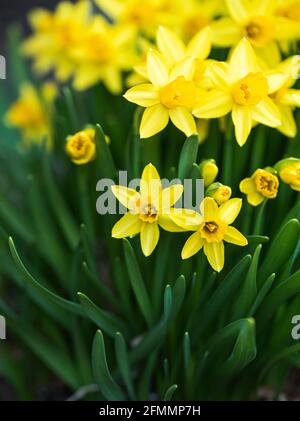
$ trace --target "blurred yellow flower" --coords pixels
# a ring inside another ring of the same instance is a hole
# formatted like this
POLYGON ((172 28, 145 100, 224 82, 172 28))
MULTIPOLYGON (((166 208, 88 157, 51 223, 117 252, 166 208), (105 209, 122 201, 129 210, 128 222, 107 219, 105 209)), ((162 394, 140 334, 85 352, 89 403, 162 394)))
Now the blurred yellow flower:
POLYGON ((122 89, 122 71, 131 70, 133 64, 136 60, 136 54, 134 50, 135 41, 134 40, 134 32, 128 28, 109 24, 105 19, 100 16, 95 16, 89 24, 89 26, 77 44, 73 56, 77 64, 74 74, 73 84, 75 89, 80 90, 86 89, 100 81, 102 81, 110 91, 115 94, 121 93, 122 89))
POLYGON ((276 164, 275 168, 278 172, 280 178, 284 183, 289 185, 293 190, 300 192, 300 159, 294 158, 288 158, 281 161, 277 164, 276 164))
POLYGON ((163 25, 174 26, 178 19, 178 8, 179 2, 175 0, 95 0, 95 2, 102 11, 112 19, 114 23, 129 26, 138 32, 142 32, 149 36, 155 35, 157 29, 159 25, 163 25))
POLYGON ((95 129, 91 128, 87 128, 78 132, 71 136, 68 136, 65 148, 68 155, 71 159, 74 164, 81 165, 86 164, 90 162, 95 159, 96 154, 95 135, 95 129))
POLYGON ((277 197, 278 190, 279 186, 279 181, 277 176, 269 171, 262 169, 257 169, 251 177, 246 179, 242 180, 239 187, 241 192, 246 194, 248 203, 253 206, 257 206, 262 203, 266 199, 273 199, 277 197))
POLYGON ((266 59, 269 55, 270 51, 274 53, 278 50, 276 41, 295 40, 300 37, 300 29, 299 24, 289 17, 288 14, 283 15, 279 15, 276 10, 276 1, 272 0, 225 0, 228 9, 229 17, 224 17, 216 21, 212 25, 214 44, 222 47, 235 46, 241 38, 246 37, 250 41, 253 46, 259 50, 259 54, 266 59))
POLYGON ((283 87, 289 76, 278 71, 262 71, 250 43, 245 38, 238 43, 229 59, 229 63, 221 62, 211 62, 209 68, 208 73, 213 85, 213 89, 201 95, 193 112, 194 115, 199 118, 216 118, 221 117, 231 112, 233 123, 235 127, 235 134, 238 145, 243 146, 247 140, 254 122, 263 124, 272 127, 277 127, 282 124, 279 110, 269 96, 283 87))
POLYGON ((91 8, 91 2, 88 0, 83 0, 74 4, 68 1, 64 1, 59 3, 54 12, 50 12, 43 9, 38 9, 33 11, 29 18, 34 33, 23 43, 23 53, 34 60, 34 67, 38 73, 44 74, 54 70, 58 80, 65 81, 70 78, 76 68, 76 63, 73 56, 82 37, 87 32, 91 8))
POLYGON ((238 216, 242 205, 242 200, 236 198, 228 201, 219 207, 213 198, 206 197, 203 201, 200 207, 201 214, 195 213, 193 222, 194 228, 190 227, 192 218, 190 216, 188 223, 183 216, 175 214, 171 216, 175 223, 189 231, 195 231, 188 239, 183 247, 181 255, 183 259, 187 259, 199 252, 203 248, 209 263, 215 271, 220 272, 224 266, 224 241, 241 246, 247 245, 249 241, 235 228, 230 226, 238 216))
POLYGON ((166 127, 170 119, 177 128, 183 131, 187 137, 197 132, 196 123, 192 114, 192 110, 196 104, 201 92, 201 82, 195 79, 199 62, 203 63, 204 60, 210 52, 211 46, 209 29, 205 29, 195 36, 186 47, 182 41, 172 32, 165 28, 160 27, 158 31, 157 42, 160 52, 153 49, 148 50, 145 76, 149 79, 151 83, 139 85, 132 88, 127 91, 124 96, 127 100, 146 108, 143 115, 140 128, 140 136, 143 138, 148 138, 158 133, 166 127))
POLYGON ((277 0, 277 7, 275 11, 276 15, 284 17, 295 21, 300 22, 300 1, 298 0, 277 0))
POLYGON ((293 138, 297 135, 297 127, 293 113, 294 108, 300 107, 300 89, 291 89, 296 82, 299 77, 300 61, 300 56, 292 56, 282 62, 277 68, 277 70, 286 74, 289 76, 285 84, 279 89, 274 92, 270 95, 272 99, 276 105, 280 113, 281 119, 281 125, 275 128, 286 136, 293 138))
POLYGON ((5 120, 7 124, 20 130, 22 134, 23 142, 27 145, 34 143, 39 143, 46 140, 49 147, 51 144, 51 126, 49 120, 50 119, 54 100, 57 93, 57 88, 52 82, 45 82, 39 93, 31 83, 26 83, 21 86, 20 93, 20 97, 12 104, 5 117, 5 120))
MULTIPOLYGON (((170 220, 170 215, 173 210, 172 206, 176 203, 183 193, 183 187, 181 184, 173 185, 167 188, 163 189, 159 175, 155 167, 150 163, 144 169, 140 184, 140 192, 123 186, 113 186, 112 190, 117 199, 129 210, 114 226, 112 230, 112 237, 117 238, 121 238, 130 237, 140 233, 140 238, 142 250, 145 256, 149 256, 154 250, 159 240, 160 233, 159 228, 160 227, 167 231, 174 232, 179 232, 184 230, 170 220)), ((185 210, 177 210, 181 213, 185 210)))

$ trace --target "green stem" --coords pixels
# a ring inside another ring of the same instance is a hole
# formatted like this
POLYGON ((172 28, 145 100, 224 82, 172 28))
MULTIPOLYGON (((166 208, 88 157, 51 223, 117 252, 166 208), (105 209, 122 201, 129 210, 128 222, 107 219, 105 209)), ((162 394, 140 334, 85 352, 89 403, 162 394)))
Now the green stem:
POLYGON ((265 200, 259 208, 257 213, 257 217, 256 217, 254 226, 253 235, 261 235, 264 227, 265 215, 265 211, 267 200, 265 200))

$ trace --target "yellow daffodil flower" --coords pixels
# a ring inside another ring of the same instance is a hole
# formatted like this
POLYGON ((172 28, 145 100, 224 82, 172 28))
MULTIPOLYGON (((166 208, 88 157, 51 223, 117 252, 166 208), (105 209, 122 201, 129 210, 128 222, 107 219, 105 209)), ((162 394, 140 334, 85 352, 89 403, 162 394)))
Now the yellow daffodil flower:
POLYGON ((119 94, 122 90, 122 71, 129 70, 136 59, 136 55, 134 51, 134 34, 130 29, 110 24, 101 16, 95 16, 91 21, 85 33, 77 44, 76 51, 74 51, 73 56, 77 64, 74 74, 73 84, 75 89, 80 90, 84 90, 96 84, 97 82, 102 81, 112 94, 119 94))
POLYGON ((215 180, 218 174, 219 170, 218 166, 216 164, 215 160, 211 159, 209 159, 201 162, 199 166, 200 174, 200 179, 201 177, 204 181, 204 186, 206 187, 212 184, 215 180))
POLYGON ((260 123, 272 127, 277 127, 282 124, 279 111, 273 101, 269 96, 280 89, 285 83, 288 78, 287 74, 273 71, 262 71, 259 65, 251 44, 244 37, 239 43, 233 51, 228 63, 220 62, 211 62, 209 69, 210 78, 214 86, 211 90, 201 95, 193 112, 194 115, 199 118, 216 118, 221 117, 231 112, 233 123, 235 127, 235 134, 237 142, 240 146, 244 145, 250 133, 253 123, 260 123))
POLYGON ((222 205, 224 203, 229 200, 232 194, 232 191, 230 187, 222 184, 218 182, 211 184, 206 191, 206 195, 213 198, 216 202, 218 205, 222 205))
POLYGON ((95 0, 95 2, 101 10, 105 12, 115 23, 132 27, 138 32, 143 32, 152 37, 160 24, 171 26, 175 26, 178 20, 178 7, 181 2, 174 0, 95 0))
POLYGON ((278 71, 283 72, 289 76, 285 84, 279 89, 274 92, 270 95, 272 99, 276 105, 280 113, 281 119, 281 125, 275 128, 286 136, 292 138, 296 137, 297 131, 297 127, 293 113, 294 108, 300 107, 300 90, 296 89, 292 89, 292 87, 296 82, 299 76, 300 62, 299 56, 292 56, 285 60, 277 67, 278 71))
POLYGON ((199 252, 203 248, 205 254, 210 264, 215 271, 220 272, 224 266, 224 241, 241 246, 247 245, 249 241, 235 228, 230 226, 238 216, 242 205, 242 200, 236 198, 228 201, 219 207, 213 198, 206 197, 203 201, 200 207, 201 214, 195 213, 193 224, 195 225, 191 229, 191 217, 187 223, 184 215, 172 215, 173 221, 183 228, 189 231, 195 231, 188 239, 183 247, 181 255, 183 259, 187 259, 199 252))
POLYGON ((157 37, 157 43, 160 51, 149 49, 147 56, 146 74, 151 83, 139 85, 130 89, 125 93, 124 97, 129 101, 146 108, 143 115, 140 128, 140 134, 141 138, 148 138, 162 131, 167 125, 170 119, 177 128, 183 131, 187 137, 197 132, 196 123, 192 113, 192 108, 196 105, 198 98, 202 92, 199 81, 195 79, 198 63, 202 63, 209 53, 211 48, 210 37, 210 30, 206 29, 197 34, 189 43, 186 48, 184 44, 178 37, 166 28, 160 27, 157 37))
POLYGON ((246 194, 248 203, 253 206, 257 206, 262 203, 266 199, 273 199, 277 197, 278 190, 279 186, 279 181, 277 176, 269 171, 262 169, 257 169, 251 177, 246 179, 242 180, 239 187, 241 192, 246 194))
POLYGON ((276 41, 294 40, 300 38, 300 25, 287 15, 279 15, 276 10, 276 1, 272 0, 225 0, 229 13, 229 17, 225 17, 218 20, 212 24, 212 28, 214 36, 213 38, 215 45, 226 47, 235 46, 241 38, 246 37, 259 52, 260 56, 265 59, 272 54, 278 54, 276 41))
POLYGON ((86 164, 90 162, 95 159, 96 154, 95 135, 95 129, 91 128, 87 128, 78 132, 73 135, 68 137, 65 148, 67 153, 71 159, 74 164, 81 165, 86 164))
POLYGON ((281 161, 277 164, 276 163, 275 168, 278 172, 280 178, 284 183, 288 185, 294 190, 298 192, 300 192, 300 159, 294 158, 288 158, 281 161))
POLYGON ((39 143, 46 138, 49 146, 51 145, 51 132, 49 118, 52 112, 53 102, 57 93, 57 88, 52 82, 45 82, 39 93, 30 83, 26 83, 21 86, 20 93, 20 97, 12 104, 5 117, 6 123, 10 126, 15 127, 21 131, 24 143, 28 145, 32 143, 39 143))
MULTIPOLYGON (((113 186, 112 189, 114 195, 129 211, 115 224, 112 230, 112 237, 117 238, 121 238, 130 237, 140 233, 141 248, 145 256, 149 256, 154 250, 159 240, 160 233, 159 227, 167 231, 174 232, 179 232, 184 230, 174 223, 170 217, 171 213, 174 212, 173 206, 181 196, 183 192, 183 186, 179 184, 163 189, 161 183, 159 175, 156 169, 152 164, 148 164, 144 169, 140 184, 140 192, 123 186, 113 186)), ((182 209, 175 209, 181 214, 187 215, 189 212, 182 209)))
POLYGON ((300 1, 298 0, 277 0, 277 6, 275 11, 276 15, 284 17, 295 21, 300 22, 300 1))
POLYGON ((42 9, 34 10, 30 16, 30 22, 34 33, 23 43, 23 52, 34 60, 34 66, 37 72, 44 74, 54 70, 58 80, 65 81, 70 78, 76 68, 76 63, 73 56, 82 37, 87 32, 91 8, 91 2, 87 0, 83 0, 74 4, 67 1, 60 2, 54 12, 50 12, 42 9))

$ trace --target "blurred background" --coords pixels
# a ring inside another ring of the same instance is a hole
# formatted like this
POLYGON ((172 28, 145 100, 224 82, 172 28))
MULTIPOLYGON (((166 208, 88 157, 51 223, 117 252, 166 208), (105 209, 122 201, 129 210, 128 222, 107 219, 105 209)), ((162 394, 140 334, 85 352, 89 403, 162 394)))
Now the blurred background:
POLYGON ((26 17, 29 10, 35 7, 39 7, 54 8, 58 1, 59 0, 28 0, 24 1, 16 0, 1 0, 0 21, 0 46, 1 50, 3 50, 5 43, 6 34, 7 26, 13 23, 17 22, 25 26, 23 28, 28 28, 26 24, 26 17))

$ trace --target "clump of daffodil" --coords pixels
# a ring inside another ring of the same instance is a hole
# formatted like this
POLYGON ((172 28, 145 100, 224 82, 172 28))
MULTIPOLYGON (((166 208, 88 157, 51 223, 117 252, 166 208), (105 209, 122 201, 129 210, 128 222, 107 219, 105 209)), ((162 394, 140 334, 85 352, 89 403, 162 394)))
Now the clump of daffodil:
POLYGON ((218 174, 219 170, 214 159, 209 159, 202 161, 199 166, 200 176, 204 181, 204 186, 206 187, 212 184, 215 180, 218 174))
POLYGON ((284 183, 288 185, 294 190, 298 192, 300 192, 300 159, 294 158, 287 158, 277 163, 274 168, 276 169, 280 178, 284 183))
POLYGON ((267 169, 257 169, 251 177, 242 180, 239 187, 241 192, 247 195, 247 200, 249 204, 253 206, 257 206, 261 204, 264 200, 269 199, 273 199, 277 197, 278 190, 279 186, 279 182, 278 178, 271 170, 267 169))
POLYGON ((119 94, 122 90, 122 72, 131 70, 132 66, 136 59, 136 54, 134 50, 135 41, 133 40, 134 32, 129 28, 117 25, 111 25, 101 16, 95 16, 90 22, 88 27, 78 42, 73 53, 73 57, 77 65, 74 74, 73 85, 76 90, 84 90, 94 85, 100 81, 104 83, 108 90, 114 94, 119 94))
POLYGON ((204 29, 193 38, 187 46, 173 33, 164 27, 160 27, 157 36, 157 43, 159 51, 152 49, 148 50, 145 75, 150 82, 133 87, 126 92, 124 97, 129 101, 146 108, 142 117, 140 128, 140 138, 148 138, 164 130, 170 119, 176 127, 188 136, 197 133, 196 123, 191 111, 195 106, 202 92, 201 79, 205 82, 203 75, 204 60, 209 55, 211 47, 209 28, 204 29))
POLYGON ((90 127, 85 129, 74 134, 75 135, 68 136, 66 143, 65 149, 72 162, 78 165, 86 164, 90 162, 95 159, 96 154, 95 133, 95 129, 90 127))
POLYGON ((68 1, 60 2, 53 12, 42 9, 35 10, 31 13, 29 18, 33 33, 23 44, 23 50, 26 55, 34 60, 34 67, 37 72, 44 75, 50 71, 54 71, 59 81, 65 81, 70 78, 76 68, 76 62, 74 56, 80 41, 88 29, 91 9, 91 2, 87 0, 83 0, 74 4, 68 1))
POLYGON ((263 71, 260 66, 253 49, 245 37, 236 47, 230 56, 229 63, 221 62, 211 62, 208 70, 210 78, 212 82, 212 89, 201 95, 193 112, 194 115, 199 118, 215 118, 222 117, 231 112, 232 119, 235 129, 236 140, 240 146, 244 145, 251 131, 253 124, 259 123, 272 127, 279 127, 282 123, 280 113, 270 96, 282 88, 287 80, 289 76, 279 71, 263 71))
POLYGON ((26 83, 21 86, 19 98, 12 104, 5 117, 6 123, 10 126, 15 127, 21 131, 24 144, 28 145, 32 143, 39 143, 46 139, 49 147, 51 144, 51 126, 49 120, 52 110, 54 100, 57 94, 57 88, 52 82, 47 82, 42 85, 40 92, 37 91, 34 86, 29 83, 26 83))
POLYGON ((237 217, 240 211, 242 204, 242 200, 237 198, 231 199, 226 202, 219 207, 214 199, 210 197, 206 197, 203 201, 200 207, 201 214, 195 212, 194 217, 189 217, 189 220, 185 220, 185 216, 174 214, 172 217, 173 221, 188 231, 195 231, 188 239, 183 247, 181 255, 183 259, 188 259, 197 253, 203 248, 205 254, 210 264, 215 271, 220 272, 224 266, 224 241, 241 246, 247 245, 248 241, 238 230, 231 225, 237 217))
POLYGON ((300 35, 300 28, 298 22, 290 18, 288 14, 279 14, 274 0, 255 0, 251 1, 239 0, 225 0, 229 15, 218 20, 212 24, 213 38, 215 45, 224 47, 235 46, 241 38, 246 37, 256 49, 261 57, 268 60, 268 57, 272 61, 274 55, 278 56, 278 41, 286 41, 299 39, 300 35))
POLYGON ((220 205, 224 203, 229 200, 232 194, 232 191, 230 187, 222 184, 223 183, 215 182, 217 183, 213 183, 207 188, 206 193, 206 195, 213 198, 219 206, 220 205))
MULTIPOLYGON (((152 164, 148 164, 143 171, 140 184, 140 192, 123 186, 112 186, 113 195, 129 210, 114 226, 112 230, 112 237, 117 238, 121 238, 130 237, 140 233, 141 248, 145 256, 149 256, 154 250, 159 240, 160 232, 159 228, 172 232, 179 232, 184 230, 172 221, 171 215, 174 211, 173 206, 179 199, 183 192, 183 185, 177 184, 163 189, 159 175, 156 169, 152 164)), ((181 209, 176 209, 178 213, 188 216, 192 211, 181 209)))
POLYGON ((133 28, 138 33, 143 33, 149 36, 155 35, 157 28, 160 24, 175 26, 178 20, 178 7, 181 1, 175 0, 108 0, 95 0, 95 2, 101 10, 113 20, 116 24, 133 28))
POLYGON ((178 4, 178 21, 177 25, 180 29, 180 33, 181 33, 184 39, 189 40, 190 39, 201 30, 211 24, 216 16, 222 15, 226 12, 226 8, 223 0, 193 0, 185 1, 179 0, 180 6, 178 4))
POLYGON ((281 125, 275 128, 286 136, 293 138, 297 135, 297 127, 293 113, 293 111, 296 107, 300 107, 300 90, 292 88, 299 77, 300 61, 300 56, 292 56, 280 63, 277 68, 281 72, 285 73, 288 77, 284 85, 270 95, 279 110, 281 118, 281 125))

